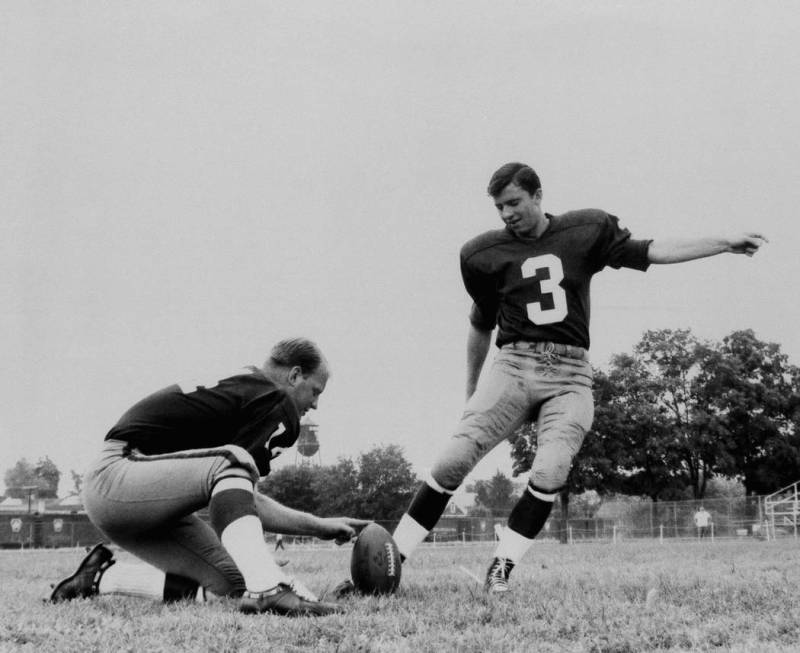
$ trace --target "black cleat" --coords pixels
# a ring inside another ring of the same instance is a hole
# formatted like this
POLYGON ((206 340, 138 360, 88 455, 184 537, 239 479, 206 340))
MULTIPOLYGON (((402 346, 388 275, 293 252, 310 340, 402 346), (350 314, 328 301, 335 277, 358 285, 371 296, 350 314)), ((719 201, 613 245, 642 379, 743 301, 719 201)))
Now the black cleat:
POLYGON ((240 600, 239 611, 248 614, 257 614, 267 612, 287 616, 323 616, 343 612, 343 607, 333 603, 307 600, 296 594, 292 587, 281 582, 274 588, 261 592, 252 592, 246 591, 240 600))
POLYGON ((113 552, 101 542, 91 549, 80 564, 76 572, 56 585, 50 597, 50 602, 58 602, 94 596, 98 594, 98 584, 105 570, 114 564, 113 552))
POLYGON ((504 593, 509 591, 508 578, 515 564, 511 560, 504 558, 494 558, 487 572, 486 578, 484 586, 485 591, 491 594, 497 594, 504 593))

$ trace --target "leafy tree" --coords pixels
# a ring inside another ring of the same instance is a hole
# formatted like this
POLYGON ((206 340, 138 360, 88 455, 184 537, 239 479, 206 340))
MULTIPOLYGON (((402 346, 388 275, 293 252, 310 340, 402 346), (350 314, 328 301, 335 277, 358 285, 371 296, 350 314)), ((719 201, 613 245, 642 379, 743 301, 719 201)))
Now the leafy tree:
POLYGON ((701 342, 687 329, 665 330, 647 331, 634 349, 636 357, 657 382, 656 405, 668 423, 667 444, 668 451, 676 456, 682 470, 686 475, 695 499, 703 498, 708 479, 725 468, 727 460, 723 426, 710 406, 704 371, 717 362, 718 357, 711 346, 701 342))
POLYGON ((486 509, 489 515, 493 516, 506 514, 512 509, 517 499, 514 495, 515 489, 512 481, 500 471, 498 470, 492 478, 488 480, 479 480, 475 482, 473 488, 476 495, 476 507, 481 507, 486 509))
POLYGON ((624 407, 625 412, 613 429, 625 433, 625 421, 632 428, 626 433, 630 440, 616 460, 629 477, 618 489, 630 493, 642 492, 654 499, 681 498, 681 487, 686 484, 696 499, 704 498, 708 482, 717 475, 742 478, 747 492, 769 492, 795 481, 800 475, 800 444, 797 426, 800 403, 798 392, 798 368, 788 364, 778 345, 763 343, 749 330, 734 332, 718 344, 701 343, 687 330, 646 331, 631 357, 619 356, 613 359, 609 380, 617 382, 604 401, 599 400, 595 431, 608 429, 611 424, 603 421, 617 408, 624 407))
POLYGON ((570 505, 570 510, 572 514, 585 518, 593 518, 599 508, 602 504, 602 500, 599 494, 593 490, 588 491, 577 495, 571 498, 570 505))
POLYGON ((36 464, 32 464, 24 458, 20 459, 14 466, 6 471, 4 478, 8 496, 16 498, 25 498, 29 497, 29 491, 22 488, 35 487, 34 494, 40 498, 54 498, 58 496, 58 486, 60 478, 59 470, 49 457, 40 458, 36 464))
POLYGON ((27 459, 22 458, 11 468, 6 471, 4 477, 4 481, 7 489, 6 493, 9 497, 18 498, 27 498, 29 492, 22 487, 39 486, 35 478, 34 467, 27 459))
POLYGON ((358 471, 352 460, 345 458, 340 458, 336 464, 331 466, 324 466, 318 469, 313 482, 314 491, 320 516, 349 516, 357 514, 359 497, 358 471))
POLYGON ((706 399, 724 428, 727 457, 725 471, 731 476, 737 476, 742 479, 746 493, 768 493, 795 482, 800 476, 800 370, 789 363, 777 344, 760 341, 751 330, 740 330, 728 335, 716 352, 716 357, 705 373, 707 390, 706 399))
POLYGON ((56 498, 58 495, 58 487, 61 475, 57 467, 49 457, 46 456, 38 461, 34 467, 34 473, 40 484, 39 494, 40 498, 56 498))
POLYGON ((378 521, 399 519, 413 496, 419 481, 413 471, 411 465, 404 456, 402 448, 397 445, 388 445, 383 447, 376 447, 360 456, 357 475, 359 496, 357 516, 378 521))
POLYGON ((334 466, 322 466, 296 465, 280 468, 259 483, 259 490, 289 507, 323 516, 355 516, 381 521, 391 521, 399 518, 416 490, 418 481, 399 446, 391 445, 384 447, 377 447, 360 455, 358 466, 348 459, 340 458, 334 466))
POLYGON ((688 477, 681 465, 679 453, 671 446, 670 425, 665 409, 659 405, 658 399, 663 391, 663 381, 634 356, 623 354, 612 357, 610 373, 595 372, 595 416, 593 428, 587 435, 579 458, 589 455, 593 460, 589 468, 592 474, 584 473, 583 489, 593 489, 603 493, 615 492, 633 495, 645 495, 656 501, 660 499, 672 499, 688 482, 688 477))
POLYGON ((285 506, 306 512, 317 513, 318 507, 317 494, 315 490, 315 480, 317 473, 317 469, 309 465, 292 465, 278 469, 259 482, 258 489, 285 506))
POLYGON ((706 490, 706 494, 704 498, 709 499, 737 499, 745 496, 744 484, 738 479, 719 476, 716 476, 709 481, 706 490))

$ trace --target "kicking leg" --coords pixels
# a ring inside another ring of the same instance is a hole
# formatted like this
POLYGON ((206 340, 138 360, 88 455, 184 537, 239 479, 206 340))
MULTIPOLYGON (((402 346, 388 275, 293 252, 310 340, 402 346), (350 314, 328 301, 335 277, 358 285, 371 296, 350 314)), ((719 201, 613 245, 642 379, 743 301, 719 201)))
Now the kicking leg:
POLYGON ((518 365, 512 356, 501 352, 496 358, 484 383, 480 384, 468 402, 461 420, 454 434, 443 452, 436 461, 427 480, 421 484, 406 513, 402 516, 393 536, 403 559, 408 558, 433 528, 443 513, 450 498, 479 461, 492 449, 521 425, 529 414, 529 403, 518 365))
POLYGON ((427 536, 434 527, 443 513, 454 490, 447 490, 438 483, 430 474, 427 479, 420 485, 406 513, 403 514, 394 532, 393 536, 403 561, 410 556, 413 551, 427 536))

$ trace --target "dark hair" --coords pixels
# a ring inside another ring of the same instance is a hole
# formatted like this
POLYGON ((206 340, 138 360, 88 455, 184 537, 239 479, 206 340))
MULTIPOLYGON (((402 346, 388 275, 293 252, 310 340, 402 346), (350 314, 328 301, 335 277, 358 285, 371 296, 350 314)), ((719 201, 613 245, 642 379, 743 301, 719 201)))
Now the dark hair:
POLYGON ((487 190, 488 194, 493 197, 497 197, 509 184, 514 183, 531 195, 541 188, 541 182, 536 172, 529 166, 525 164, 517 162, 512 162, 504 165, 497 170, 491 177, 487 190))
POLYGON ((269 360, 273 365, 289 367, 299 366, 304 376, 315 372, 319 367, 322 361, 322 355, 317 345, 308 339, 299 337, 281 340, 271 349, 269 360))

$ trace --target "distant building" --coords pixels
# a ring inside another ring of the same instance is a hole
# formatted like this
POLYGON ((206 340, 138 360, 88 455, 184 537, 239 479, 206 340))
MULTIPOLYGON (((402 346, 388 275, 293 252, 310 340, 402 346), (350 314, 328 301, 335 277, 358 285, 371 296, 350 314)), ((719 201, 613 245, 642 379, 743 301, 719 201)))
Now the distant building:
POLYGON ((22 499, 9 497, 4 497, 0 503, 0 511, 11 512, 19 512, 23 510, 27 510, 27 498, 24 502, 22 499))
POLYGON ((466 516, 473 507, 474 509, 476 502, 476 492, 457 491, 448 503, 444 514, 450 516, 466 516))
POLYGON ((66 497, 43 499, 35 498, 29 503, 28 499, 6 497, 0 500, 0 512, 11 513, 19 513, 36 512, 43 513, 66 512, 83 512, 84 508, 80 496, 75 493, 66 497))

